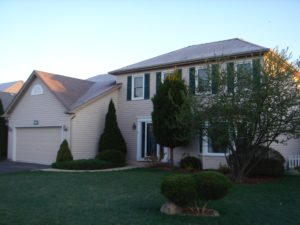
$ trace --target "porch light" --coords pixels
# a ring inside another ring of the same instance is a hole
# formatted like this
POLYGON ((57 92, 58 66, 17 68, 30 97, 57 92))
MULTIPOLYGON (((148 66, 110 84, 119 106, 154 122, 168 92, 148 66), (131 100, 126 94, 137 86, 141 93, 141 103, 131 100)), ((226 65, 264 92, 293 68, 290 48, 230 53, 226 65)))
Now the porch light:
POLYGON ((63 125, 63 129, 65 132, 68 131, 68 127, 65 125, 63 125))
POLYGON ((136 126, 135 121, 132 126, 132 129, 135 130, 136 130, 136 126))

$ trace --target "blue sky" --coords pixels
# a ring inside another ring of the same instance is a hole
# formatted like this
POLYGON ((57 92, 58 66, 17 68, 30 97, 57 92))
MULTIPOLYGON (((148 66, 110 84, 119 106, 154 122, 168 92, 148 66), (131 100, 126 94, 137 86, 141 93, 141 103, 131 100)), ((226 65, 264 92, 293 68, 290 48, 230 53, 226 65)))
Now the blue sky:
POLYGON ((299 24, 300 6, 300 1, 296 0, 254 0, 250 1, 224 0, 160 0, 139 0, 105 0, 0 0, 0 83, 16 80, 26 80, 34 69, 85 79, 94 75, 100 74, 168 52, 191 45, 239 37, 243 39, 263 46, 272 48, 277 46, 281 49, 289 47, 295 59, 300 56, 300 46, 299 42, 300 32, 299 24))

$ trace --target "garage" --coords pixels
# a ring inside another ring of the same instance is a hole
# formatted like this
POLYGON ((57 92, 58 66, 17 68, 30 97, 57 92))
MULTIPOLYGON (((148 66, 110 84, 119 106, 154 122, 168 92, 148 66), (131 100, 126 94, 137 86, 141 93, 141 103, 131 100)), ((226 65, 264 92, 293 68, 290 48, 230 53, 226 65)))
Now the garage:
POLYGON ((62 140, 62 134, 61 127, 36 127, 32 128, 16 128, 16 147, 15 151, 16 153, 16 161, 42 164, 49 165, 55 161, 58 149, 62 140))

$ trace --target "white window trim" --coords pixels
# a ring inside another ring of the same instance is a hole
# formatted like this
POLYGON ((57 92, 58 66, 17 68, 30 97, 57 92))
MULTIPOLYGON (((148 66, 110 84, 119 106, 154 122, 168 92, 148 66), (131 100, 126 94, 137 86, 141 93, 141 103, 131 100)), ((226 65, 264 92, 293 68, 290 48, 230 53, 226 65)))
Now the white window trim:
MULTIPOLYGON (((194 78, 195 82, 195 94, 198 95, 204 94, 205 95, 212 94, 212 91, 200 92, 198 90, 198 83, 199 85, 198 78, 198 70, 201 69, 207 69, 209 71, 211 69, 211 65, 203 65, 195 67, 195 80, 194 78)), ((211 90, 211 79, 209 79, 209 84, 211 90)), ((208 75, 209 77, 209 74, 208 75)))
POLYGON ((206 135, 205 134, 202 138, 202 153, 200 153, 200 155, 207 156, 226 156, 224 155, 228 153, 216 153, 208 152, 209 147, 208 136, 206 135))
MULTIPOLYGON (((137 161, 146 162, 150 161, 148 160, 150 159, 143 158, 141 154, 142 153, 140 147, 142 143, 141 144, 142 136, 142 122, 148 123, 152 123, 152 119, 151 116, 140 116, 142 117, 137 117, 137 122, 136 120, 137 128, 137 154, 136 152, 137 161)), ((168 150, 165 146, 164 150, 166 154, 165 155, 164 160, 163 158, 162 162, 167 162, 168 156, 168 150)), ((146 145, 146 142, 145 143, 146 145)))
POLYGON ((161 83, 165 83, 164 82, 166 78, 165 75, 167 74, 174 73, 174 70, 165 70, 167 71, 162 71, 161 74, 161 83))
POLYGON ((42 95, 44 92, 43 87, 39 84, 37 84, 33 86, 31 90, 31 93, 30 93, 32 96, 37 95, 42 95))
POLYGON ((132 100, 142 100, 144 99, 145 85, 145 76, 140 74, 138 75, 132 75, 132 83, 131 88, 132 86, 131 90, 132 88, 131 92, 132 100), (143 81, 142 82, 143 86, 142 89, 142 97, 134 97, 134 89, 135 91, 134 84, 134 80, 135 78, 139 78, 141 77, 143 81))

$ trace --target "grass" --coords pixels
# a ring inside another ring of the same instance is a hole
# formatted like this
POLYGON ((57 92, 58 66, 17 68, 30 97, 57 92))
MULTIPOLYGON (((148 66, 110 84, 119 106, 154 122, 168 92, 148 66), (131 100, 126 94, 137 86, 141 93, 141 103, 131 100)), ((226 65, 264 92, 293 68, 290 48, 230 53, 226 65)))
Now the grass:
POLYGON ((300 203, 299 199, 300 193, 300 177, 294 176, 286 177, 266 184, 245 184, 235 185, 230 194, 222 200, 210 203, 209 207, 216 209, 222 214, 219 218, 204 218, 188 216, 169 216, 161 214, 159 210, 165 199, 160 193, 159 187, 162 179, 170 173, 152 169, 135 169, 137 170, 97 173, 64 173, 42 172, 29 172, 0 175, 0 225, 97 225, 101 224, 106 225, 126 225, 162 225, 166 224, 179 225, 194 225, 198 224, 215 225, 246 225, 250 224, 261 225, 268 225, 299 224, 300 216, 300 203))

